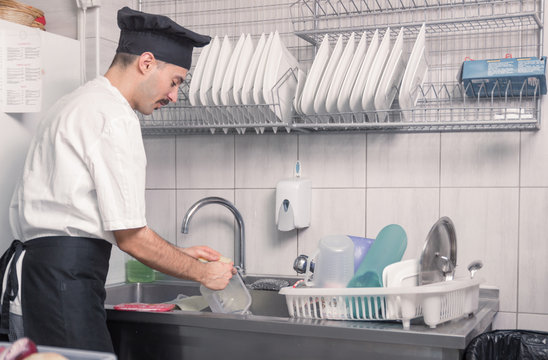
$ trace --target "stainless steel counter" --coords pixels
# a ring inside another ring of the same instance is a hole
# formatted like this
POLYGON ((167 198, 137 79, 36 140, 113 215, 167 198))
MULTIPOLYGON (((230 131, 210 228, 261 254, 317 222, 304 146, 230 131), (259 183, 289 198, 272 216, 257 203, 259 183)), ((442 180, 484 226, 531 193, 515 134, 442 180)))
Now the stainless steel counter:
MULTIPOLYGON (((112 310, 112 305, 120 300, 116 295, 116 287, 107 288, 107 313, 108 323, 119 359, 210 359, 222 357, 244 359, 277 359, 288 358, 311 359, 341 359, 351 357, 378 359, 460 359, 463 351, 473 337, 490 329, 494 317, 499 308, 498 289, 480 289, 480 307, 473 316, 438 325, 436 329, 430 329, 418 319, 412 322, 410 330, 404 330, 400 322, 311 320, 276 316, 219 314, 208 312, 137 313, 112 310)), ((271 291, 254 291, 256 297, 269 292, 268 298, 277 298, 277 304, 283 304, 283 296, 271 291)))

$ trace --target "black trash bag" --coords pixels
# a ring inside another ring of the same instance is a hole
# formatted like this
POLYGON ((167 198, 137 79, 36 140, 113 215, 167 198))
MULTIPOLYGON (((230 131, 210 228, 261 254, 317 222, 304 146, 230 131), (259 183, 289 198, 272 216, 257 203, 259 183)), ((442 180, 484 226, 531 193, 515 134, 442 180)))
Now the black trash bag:
POLYGON ((516 360, 548 360, 548 332, 543 332, 520 330, 498 330, 481 334, 472 340, 467 347, 465 353, 465 360, 489 360, 493 359, 516 360))

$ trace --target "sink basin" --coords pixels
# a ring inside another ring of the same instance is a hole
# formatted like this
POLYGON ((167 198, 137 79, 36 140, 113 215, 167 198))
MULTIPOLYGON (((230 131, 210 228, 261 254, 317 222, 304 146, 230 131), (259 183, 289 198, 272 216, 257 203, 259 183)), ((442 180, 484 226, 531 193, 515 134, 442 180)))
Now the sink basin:
MULTIPOLYGON (((107 309, 111 309, 115 305, 122 303, 138 302, 145 303, 161 303, 170 301, 176 299, 178 295, 182 294, 188 296, 200 295, 199 287, 199 283, 191 281, 177 280, 162 280, 149 283, 132 283, 112 285, 106 288, 107 295, 105 305, 107 309)), ((249 290, 252 298, 252 303, 249 310, 253 315, 266 316, 289 317, 285 297, 278 294, 278 291, 264 290, 249 290)), ((246 284, 255 278, 246 278, 246 284)), ((203 311, 210 312, 209 308, 203 311)))
MULTIPOLYGON (((163 278, 152 283, 119 284, 108 286, 106 300, 107 324, 118 360, 183 359, 216 359, 223 358, 238 359, 259 358, 263 360, 291 359, 303 354, 308 358, 316 360, 342 358, 381 358, 389 360, 401 360, 404 353, 408 359, 460 359, 469 341, 474 337, 490 328, 492 320, 498 309, 498 290, 480 290, 480 308, 474 316, 450 322, 433 330, 422 324, 412 324, 410 330, 403 331, 400 323, 392 322, 320 320, 289 317, 285 298, 276 291, 260 290, 250 290, 252 298, 251 314, 230 314, 177 310, 165 313, 151 313, 113 310, 114 305, 126 302, 158 303, 173 300, 180 294, 191 296, 199 294, 199 283, 171 278, 163 278)), ((243 280, 249 285, 266 276, 247 275, 243 280)), ((287 277, 290 285, 300 279, 287 277)))

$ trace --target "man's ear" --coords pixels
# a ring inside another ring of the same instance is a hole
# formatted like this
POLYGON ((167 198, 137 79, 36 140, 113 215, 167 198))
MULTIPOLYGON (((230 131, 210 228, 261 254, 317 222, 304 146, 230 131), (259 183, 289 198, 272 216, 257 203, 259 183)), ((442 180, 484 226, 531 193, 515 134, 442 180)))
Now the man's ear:
POLYGON ((138 61, 138 65, 139 69, 143 74, 148 72, 153 69, 153 68, 156 64, 156 60, 154 56, 151 52, 143 52, 139 57, 138 61))

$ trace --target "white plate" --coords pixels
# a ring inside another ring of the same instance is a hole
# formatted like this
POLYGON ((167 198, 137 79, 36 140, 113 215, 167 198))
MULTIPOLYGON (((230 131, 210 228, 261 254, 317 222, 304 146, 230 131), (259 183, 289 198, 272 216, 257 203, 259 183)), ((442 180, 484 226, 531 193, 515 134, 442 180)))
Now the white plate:
POLYGON ((299 68, 297 74, 297 87, 293 104, 295 110, 298 114, 302 115, 304 114, 300 106, 305 82, 306 82, 306 73, 303 69, 299 68))
POLYGON ((240 60, 240 56, 243 45, 245 41, 245 34, 241 34, 241 35, 232 53, 225 72, 221 87, 220 96, 222 105, 234 105, 235 103, 233 92, 234 80, 237 67, 240 60))
POLYGON ((328 91, 333 78, 334 73, 336 69, 343 52, 343 37, 344 36, 340 35, 332 53, 326 68, 323 75, 318 89, 314 101, 314 110, 316 114, 326 114, 326 100, 328 91))
POLYGON ((266 68, 266 64, 270 53, 270 49, 274 33, 271 32, 265 44, 258 66, 254 81, 253 90, 253 98, 255 104, 264 104, 265 102, 263 95, 263 87, 264 79, 266 68))
POLYGON ((292 115, 292 105, 297 86, 297 70, 299 66, 298 62, 292 54, 286 48, 278 32, 276 31, 271 43, 270 52, 265 70, 265 75, 263 85, 263 96, 267 104, 275 104, 270 107, 277 117, 285 122, 290 122, 292 115))
POLYGON ((377 29, 372 38, 368 48, 362 62, 352 90, 350 96, 349 104, 351 111, 358 113, 364 111, 361 104, 364 90, 368 75, 370 71, 371 67, 379 46, 379 33, 377 29))
POLYGON ((192 74, 192 76, 189 91, 189 100, 191 105, 196 106, 201 105, 200 96, 200 88, 201 82, 206 64, 211 44, 207 44, 201 51, 198 61, 192 74))
POLYGON ((262 33, 255 49, 249 65, 249 68, 246 74, 242 87, 242 104, 247 105, 254 104, 253 93, 253 87, 257 71, 262 54, 265 46, 266 40, 266 34, 262 33))
POLYGON ((357 46, 350 65, 346 73, 344 81, 342 86, 340 92, 337 102, 337 108, 338 112, 342 113, 351 111, 350 104, 350 97, 362 63, 363 63, 364 57, 366 53, 367 47, 366 32, 364 32, 357 46))
POLYGON ((385 110, 389 110, 398 91, 403 76, 405 71, 405 60, 403 54, 403 40, 404 28, 402 27, 395 42, 389 58, 387 62, 374 98, 374 106, 377 111, 377 115, 380 122, 385 122, 388 118, 388 112, 385 110))
POLYGON ((219 36, 215 36, 210 45, 209 55, 208 55, 201 82, 199 91, 200 95, 200 101, 202 105, 213 105, 211 93, 212 85, 218 58, 220 51, 221 47, 221 43, 218 37, 219 36))
POLYGON ((222 43, 221 48, 215 69, 215 74, 213 80, 211 91, 212 99, 214 105, 222 105, 220 97, 221 88, 229 61, 233 51, 232 43, 226 34, 222 43))
POLYGON ((239 105, 242 104, 242 90, 246 75, 250 71, 249 67, 254 52, 254 48, 253 41, 250 34, 247 34, 240 55, 234 78, 233 95, 235 103, 239 105))
POLYGON ((356 33, 352 32, 333 75, 333 79, 332 79, 326 99, 326 104, 325 104, 327 113, 337 113, 338 111, 337 104, 345 78, 354 55, 355 49, 355 34, 356 33))
POLYGON ((300 107, 301 110, 304 114, 311 115, 315 114, 314 109, 314 99, 330 57, 330 48, 328 35, 325 35, 323 40, 317 52, 312 65, 308 73, 301 98, 300 107))
MULTIPOLYGON (((425 40, 426 32, 424 23, 420 30, 414 45, 403 77, 398 100, 401 109, 410 109, 416 106, 419 92, 417 88, 423 84, 428 70, 428 66, 426 61, 425 40)), ((404 111, 402 116, 407 117, 408 113, 404 111)))
MULTIPOLYGON (((375 110, 374 101, 376 90, 385 67, 390 50, 390 28, 387 28, 376 55, 367 78, 362 98, 362 109, 365 111, 371 111, 375 110)), ((370 121, 374 119, 374 114, 371 114, 370 121)))

